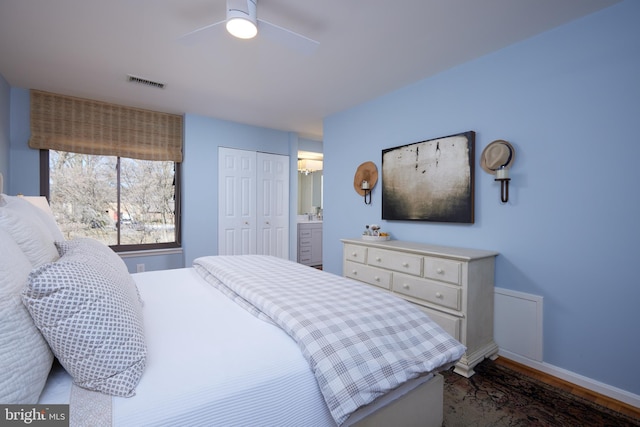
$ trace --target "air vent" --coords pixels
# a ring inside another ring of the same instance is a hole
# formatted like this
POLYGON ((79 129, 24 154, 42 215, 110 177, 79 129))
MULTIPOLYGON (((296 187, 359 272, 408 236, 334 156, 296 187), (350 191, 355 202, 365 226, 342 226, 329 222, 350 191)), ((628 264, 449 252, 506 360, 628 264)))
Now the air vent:
POLYGON ((161 89, 164 89, 166 85, 165 83, 156 82, 151 80, 131 75, 127 75, 128 79, 129 82, 141 84, 161 89))

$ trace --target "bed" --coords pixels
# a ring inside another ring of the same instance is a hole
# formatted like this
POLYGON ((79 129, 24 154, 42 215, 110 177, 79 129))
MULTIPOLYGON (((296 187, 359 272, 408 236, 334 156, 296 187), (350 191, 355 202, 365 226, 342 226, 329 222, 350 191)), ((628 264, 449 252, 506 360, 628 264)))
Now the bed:
POLYGON ((2 316, 11 320, 0 327, 0 363, 11 368, 0 373, 0 403, 35 404, 69 404, 71 425, 112 426, 175 425, 266 426, 436 426, 442 424, 443 381, 438 372, 453 366, 466 349, 410 304, 355 281, 278 258, 258 256, 202 257, 189 268, 129 274, 120 258, 107 247, 89 239, 63 240, 50 214, 16 197, 0 196, 0 265, 2 276, 2 316))

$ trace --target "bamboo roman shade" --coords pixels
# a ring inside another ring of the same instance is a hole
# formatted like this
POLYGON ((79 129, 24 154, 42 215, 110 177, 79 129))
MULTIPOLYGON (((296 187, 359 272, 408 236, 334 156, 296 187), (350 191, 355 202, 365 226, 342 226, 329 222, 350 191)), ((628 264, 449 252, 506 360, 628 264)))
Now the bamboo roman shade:
POLYGON ((28 146, 35 149, 48 149, 96 155, 106 155, 148 160, 182 162, 183 132, 183 116, 146 110, 32 90, 31 95, 31 135, 28 146))

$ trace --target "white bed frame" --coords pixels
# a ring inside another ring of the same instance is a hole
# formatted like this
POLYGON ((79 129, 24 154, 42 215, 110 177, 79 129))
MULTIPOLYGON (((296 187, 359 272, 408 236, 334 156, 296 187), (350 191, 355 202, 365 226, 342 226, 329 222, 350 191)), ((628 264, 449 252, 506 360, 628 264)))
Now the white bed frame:
POLYGON ((436 374, 433 378, 385 406, 363 419, 353 425, 353 427, 442 427, 443 419, 443 406, 444 380, 441 374, 436 374))

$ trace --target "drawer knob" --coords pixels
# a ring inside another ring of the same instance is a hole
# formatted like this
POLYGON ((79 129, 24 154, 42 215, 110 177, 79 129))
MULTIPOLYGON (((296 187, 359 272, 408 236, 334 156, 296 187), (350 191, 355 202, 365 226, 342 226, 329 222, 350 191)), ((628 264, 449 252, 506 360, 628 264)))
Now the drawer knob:
POLYGON ((380 277, 377 276, 373 279, 377 282, 380 282, 380 277))
POLYGON ((437 268, 436 271, 438 274, 443 274, 444 272, 445 271, 441 268, 437 268))
POLYGON ((357 271, 355 270, 353 270, 352 273, 353 275, 357 275, 357 271))
POLYGON ((376 261, 379 262, 381 262, 381 258, 380 257, 376 257, 376 261))
POLYGON ((357 253, 355 252, 353 252, 352 255, 352 257, 356 258, 357 257, 357 253))
POLYGON ((440 292, 436 292, 435 296, 437 297, 435 298, 441 299, 443 298, 443 294, 440 292))
POLYGON ((404 262, 403 261, 402 266, 406 268, 407 267, 410 265, 406 262, 404 262))
POLYGON ((410 287, 408 284, 404 283, 402 286, 403 288, 408 290, 410 287))

